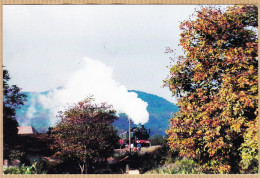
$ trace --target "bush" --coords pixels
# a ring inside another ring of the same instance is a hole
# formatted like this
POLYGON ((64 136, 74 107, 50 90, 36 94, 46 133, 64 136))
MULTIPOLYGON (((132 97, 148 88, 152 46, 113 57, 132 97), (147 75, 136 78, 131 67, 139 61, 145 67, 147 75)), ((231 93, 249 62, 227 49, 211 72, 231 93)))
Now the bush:
POLYGON ((174 163, 177 167, 178 172, 181 173, 179 172, 186 174, 200 174, 202 173, 199 169, 197 162, 193 161, 195 160, 189 159, 184 159, 180 160, 175 161, 175 163, 174 163))
POLYGON ((23 163, 21 167, 10 167, 4 170, 4 174, 47 174, 47 171, 42 170, 42 169, 41 165, 37 165, 37 162, 35 162, 31 165, 33 166, 25 166, 23 163))
POLYGON ((202 174, 203 172, 198 168, 197 164, 194 160, 188 159, 181 159, 183 160, 178 160, 173 163, 164 164, 164 165, 157 168, 151 170, 145 173, 146 174, 202 174))
POLYGON ((154 135, 150 138, 151 144, 152 145, 162 145, 164 142, 164 140, 162 136, 158 134, 159 135, 154 135))
POLYGON ((9 158, 11 161, 16 160, 20 160, 25 159, 25 153, 19 150, 10 150, 9 158))

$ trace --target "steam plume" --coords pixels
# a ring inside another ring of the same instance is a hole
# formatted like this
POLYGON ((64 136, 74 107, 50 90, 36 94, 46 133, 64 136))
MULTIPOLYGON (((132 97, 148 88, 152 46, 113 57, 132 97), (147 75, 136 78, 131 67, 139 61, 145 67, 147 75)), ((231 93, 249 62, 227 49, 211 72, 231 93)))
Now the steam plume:
POLYGON ((142 100, 138 98, 136 93, 132 92, 128 92, 126 88, 118 83, 113 79, 113 74, 112 69, 99 61, 88 58, 83 58, 83 68, 79 70, 72 74, 65 85, 60 89, 55 89, 50 92, 46 95, 42 95, 39 97, 39 101, 44 107, 50 111, 52 116, 51 125, 55 125, 56 121, 55 119, 58 111, 62 110, 67 106, 81 101, 91 95, 93 95, 97 103, 106 102, 113 105, 113 107, 118 113, 123 113, 127 114, 130 119, 136 124, 144 124, 148 121, 149 115, 147 109, 148 104, 142 100))

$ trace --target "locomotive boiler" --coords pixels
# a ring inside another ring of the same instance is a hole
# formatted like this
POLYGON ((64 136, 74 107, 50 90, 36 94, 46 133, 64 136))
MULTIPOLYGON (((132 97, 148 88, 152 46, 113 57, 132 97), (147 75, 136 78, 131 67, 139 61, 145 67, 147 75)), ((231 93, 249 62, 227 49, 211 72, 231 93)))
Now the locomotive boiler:
MULTIPOLYGON (((131 145, 132 143, 135 147, 140 143, 142 147, 149 146, 150 146, 151 143, 149 139, 150 135, 150 128, 148 132, 147 129, 146 130, 142 124, 141 126, 137 127, 135 127, 131 128, 130 136, 131 138, 131 145)), ((129 142, 129 131, 127 131, 120 134, 119 133, 120 141, 120 145, 123 146, 127 145, 129 142)))

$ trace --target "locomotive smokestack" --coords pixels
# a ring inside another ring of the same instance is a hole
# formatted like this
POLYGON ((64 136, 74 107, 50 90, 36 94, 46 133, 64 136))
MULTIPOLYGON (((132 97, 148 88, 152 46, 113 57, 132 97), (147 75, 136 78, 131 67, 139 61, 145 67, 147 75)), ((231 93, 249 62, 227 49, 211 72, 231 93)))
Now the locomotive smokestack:
POLYGON ((144 127, 144 125, 141 125, 142 130, 144 127))

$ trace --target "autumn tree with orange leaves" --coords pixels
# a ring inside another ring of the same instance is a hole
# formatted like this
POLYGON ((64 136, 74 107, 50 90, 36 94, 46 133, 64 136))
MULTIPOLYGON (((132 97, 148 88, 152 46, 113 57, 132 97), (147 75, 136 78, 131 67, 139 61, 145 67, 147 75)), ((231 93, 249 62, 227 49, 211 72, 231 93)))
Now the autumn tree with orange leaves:
POLYGON ((117 118, 115 115, 116 110, 113 110, 112 106, 105 103, 97 104, 91 96, 85 100, 71 106, 64 112, 60 112, 59 118, 62 120, 54 127, 53 132, 53 141, 52 148, 56 151, 55 155, 60 157, 66 160, 72 160, 77 161, 81 171, 81 174, 85 173, 89 173, 88 169, 92 166, 93 162, 97 159, 102 158, 107 158, 113 154, 115 148, 119 142, 119 138, 117 134, 117 131, 112 124, 117 118))
POLYGON ((179 156, 191 158, 197 161, 204 173, 257 173, 258 165, 258 39, 257 35, 258 19, 258 13, 257 6, 252 5, 230 6, 224 11, 211 6, 202 8, 194 13, 192 20, 184 21, 180 26, 181 32, 180 46, 183 48, 184 56, 178 56, 176 64, 170 66, 170 76, 164 81, 175 96, 179 96, 178 105, 181 109, 170 120, 170 127, 166 132, 169 136, 168 143, 171 149, 179 152, 179 156))

